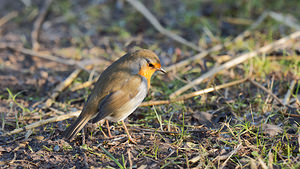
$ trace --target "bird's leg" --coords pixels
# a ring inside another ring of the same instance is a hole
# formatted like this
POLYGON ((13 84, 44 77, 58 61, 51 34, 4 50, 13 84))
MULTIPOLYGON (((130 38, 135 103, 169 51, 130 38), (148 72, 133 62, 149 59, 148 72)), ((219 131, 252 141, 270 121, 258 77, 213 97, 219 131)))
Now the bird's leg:
POLYGON ((128 137, 128 140, 133 143, 136 144, 138 144, 136 142, 131 136, 128 130, 124 121, 123 119, 122 122, 122 123, 125 131, 128 137))
POLYGON ((106 124, 108 132, 109 137, 112 138, 111 131, 110 133, 110 128, 108 120, 106 120, 106 124))

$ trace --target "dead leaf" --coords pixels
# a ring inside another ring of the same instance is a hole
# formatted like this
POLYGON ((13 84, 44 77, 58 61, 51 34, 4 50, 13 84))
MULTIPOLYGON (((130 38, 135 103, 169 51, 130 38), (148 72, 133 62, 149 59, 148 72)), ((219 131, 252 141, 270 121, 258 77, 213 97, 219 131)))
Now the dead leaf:
POLYGON ((201 124, 203 124, 210 127, 213 126, 211 121, 213 116, 213 115, 207 112, 195 112, 197 113, 193 113, 192 116, 194 118, 201 124))
POLYGON ((262 129, 264 134, 268 134, 269 135, 272 137, 278 135, 276 134, 282 133, 282 128, 276 125, 270 124, 263 124, 262 129))

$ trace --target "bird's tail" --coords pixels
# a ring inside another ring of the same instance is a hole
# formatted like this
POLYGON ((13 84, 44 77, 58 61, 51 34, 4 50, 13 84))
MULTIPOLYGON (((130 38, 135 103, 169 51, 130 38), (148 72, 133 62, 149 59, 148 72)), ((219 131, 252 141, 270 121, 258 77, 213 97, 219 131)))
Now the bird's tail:
POLYGON ((85 125, 90 119, 91 118, 90 116, 86 116, 86 113, 84 117, 82 114, 84 114, 85 113, 81 113, 81 114, 71 126, 70 126, 64 131, 63 136, 65 139, 72 140, 77 134, 85 125))

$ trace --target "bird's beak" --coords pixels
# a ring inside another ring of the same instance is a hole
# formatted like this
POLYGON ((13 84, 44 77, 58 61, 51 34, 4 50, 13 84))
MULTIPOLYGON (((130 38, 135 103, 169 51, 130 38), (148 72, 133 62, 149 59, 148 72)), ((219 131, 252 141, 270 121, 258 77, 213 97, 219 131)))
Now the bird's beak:
POLYGON ((161 72, 166 74, 167 72, 162 68, 157 68, 158 71, 162 71, 161 72))

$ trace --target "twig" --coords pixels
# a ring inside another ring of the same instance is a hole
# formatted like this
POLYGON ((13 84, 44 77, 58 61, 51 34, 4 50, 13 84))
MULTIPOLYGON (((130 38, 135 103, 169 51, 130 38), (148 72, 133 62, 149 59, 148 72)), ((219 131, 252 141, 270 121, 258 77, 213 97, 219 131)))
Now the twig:
POLYGON ((258 87, 267 93, 271 96, 278 102, 283 106, 286 106, 276 95, 272 93, 273 92, 269 90, 257 82, 251 79, 248 79, 251 83, 258 87))
MULTIPOLYGON (((187 65, 193 61, 198 60, 199 60, 205 57, 210 53, 218 51, 226 47, 230 46, 235 43, 242 40, 243 39, 250 34, 251 31, 256 28, 270 15, 268 12, 264 12, 248 29, 237 36, 234 40, 217 45, 210 49, 203 51, 200 53, 192 57, 185 60, 179 62, 170 66, 165 68, 166 70, 167 71, 174 70, 187 65)), ((278 21, 276 18, 272 18, 274 19, 278 21)))
POLYGON ((297 62, 298 61, 300 61, 300 59, 299 55, 291 55, 287 56, 269 56, 265 59, 272 60, 293 60, 297 62))
POLYGON ((45 18, 47 13, 50 6, 53 1, 54 0, 46 0, 42 8, 38 17, 34 23, 33 28, 33 30, 31 34, 32 44, 33 50, 37 51, 39 47, 38 39, 41 26, 45 18))
POLYGON ((213 161, 217 160, 221 160, 226 159, 222 165, 221 165, 220 169, 224 168, 227 163, 232 156, 233 155, 237 153, 241 147, 242 145, 242 143, 240 143, 234 150, 229 153, 228 154, 216 157, 213 161))
POLYGON ((54 117, 46 120, 42 120, 31 124, 23 127, 21 128, 16 129, 7 133, 3 133, 5 134, 2 136, 7 136, 19 133, 24 131, 33 129, 46 124, 56 122, 61 121, 74 117, 78 117, 81 111, 75 111, 77 112, 72 112, 67 114, 54 117))
POLYGON ((81 90, 80 89, 88 87, 95 83, 98 79, 98 77, 94 78, 93 80, 84 82, 85 83, 82 83, 71 88, 70 91, 73 92, 77 90, 81 90))
MULTIPOLYGON (((155 133, 170 134, 179 134, 182 132, 170 131, 164 131, 152 129, 141 128, 137 127, 131 127, 132 132, 134 130, 139 131, 143 131, 153 133, 157 132, 155 133)), ((188 133, 202 132, 206 132, 208 130, 184 130, 188 133)))
POLYGON ((169 71, 179 69, 181 67, 183 67, 191 63, 192 61, 199 60, 205 57, 210 53, 212 52, 221 50, 223 47, 223 45, 219 44, 221 45, 217 45, 210 49, 206 50, 203 51, 196 55, 192 57, 181 61, 177 63, 172 65, 165 68, 166 71, 169 71))
POLYGON ((87 71, 87 69, 85 67, 89 65, 95 65, 99 63, 104 64, 109 64, 109 62, 105 60, 101 59, 95 59, 78 61, 70 59, 64 59, 51 55, 46 54, 41 52, 35 51, 21 47, 19 47, 13 44, 0 43, 0 49, 8 49, 16 51, 21 53, 27 55, 38 57, 43 59, 52 61, 63 64, 71 66, 75 66, 82 69, 87 71))
MULTIPOLYGON (((84 153, 84 148, 80 147, 80 151, 82 152, 84 161, 84 164, 86 168, 90 168, 87 161, 87 156, 85 152, 84 153)), ((85 131, 83 127, 82 132, 82 146, 86 144, 85 139, 85 131)))
POLYGON ((167 160, 167 159, 173 155, 176 151, 172 150, 166 157, 162 159, 152 166, 150 167, 153 168, 159 168, 156 166, 163 164, 161 163, 167 160))
POLYGON ((266 45, 255 51, 246 53, 239 56, 225 63, 220 66, 213 69, 207 72, 201 76, 190 83, 184 86, 170 95, 170 98, 174 98, 192 87, 199 84, 205 79, 214 75, 226 69, 228 69, 245 61, 260 54, 265 53, 280 45, 282 45, 288 41, 293 40, 300 37, 300 31, 296 31, 298 32, 295 32, 286 37, 280 39, 270 44, 266 45))
POLYGON ((3 49, 8 49, 13 50, 17 52, 19 52, 26 55, 35 56, 44 59, 60 63, 67 65, 73 66, 76 65, 77 62, 74 60, 68 60, 59 58, 55 56, 46 54, 28 49, 21 47, 19 47, 13 44, 10 44, 0 43, 0 48, 3 49))
POLYGON ((252 21, 250 19, 238 18, 229 17, 225 17, 224 20, 229 23, 237 25, 251 25, 252 21))
POLYGON ((61 92, 69 86, 77 76, 81 73, 82 69, 77 69, 71 73, 65 80, 55 87, 56 88, 52 91, 52 95, 46 100, 45 105, 46 107, 50 107, 55 99, 57 98, 60 93, 61 92))
MULTIPOLYGON (((251 83, 258 87, 267 93, 271 96, 284 107, 291 107, 289 106, 288 105, 283 103, 276 95, 272 93, 273 92, 267 89, 263 86, 255 81, 251 79, 248 79, 251 83)), ((284 112, 280 112, 285 116, 290 117, 295 117, 300 118, 300 115, 296 114, 292 114, 284 112)))
MULTIPOLYGON (((43 125, 55 122, 57 122, 69 119, 74 117, 78 117, 80 115, 81 111, 82 110, 78 111, 77 111, 66 114, 53 117, 49 119, 43 120, 41 120, 37 122, 31 124, 14 130, 3 134, 2 136, 8 136, 22 132, 27 130, 31 130, 35 128, 39 127, 43 125)), ((158 130, 146 129, 134 127, 130 128, 133 130, 139 130, 151 132, 155 132, 167 134, 179 134, 179 132, 160 131, 158 130)), ((187 130, 187 132, 200 132, 197 130, 187 130)), ((203 132, 202 131, 202 130, 199 131, 203 132)))
MULTIPOLYGON (((264 113, 266 113, 264 112, 268 109, 266 109, 268 106, 267 102, 268 104, 270 99, 271 101, 270 96, 270 94, 268 94, 265 100, 264 105, 262 109, 264 113)), ((268 87, 270 91, 272 91, 274 82, 274 75, 272 75, 270 84, 268 84, 268 87)))
POLYGON ((259 156, 257 157, 262 169, 268 169, 267 165, 264 163, 263 159, 259 156))
POLYGON ((268 13, 270 17, 277 21, 282 23, 298 31, 300 31, 300 25, 298 24, 297 23, 296 19, 294 17, 290 16, 284 16, 283 14, 275 12, 270 12, 268 13))
POLYGON ((179 134, 180 132, 165 131, 150 129, 141 128, 135 127, 131 127, 131 130, 142 131, 154 133, 157 132, 157 133, 170 134, 179 134))
POLYGON ((139 106, 147 106, 154 105, 169 104, 175 102, 183 101, 184 100, 194 97, 208 93, 221 89, 225 88, 242 83, 246 81, 248 79, 246 78, 244 79, 235 81, 224 84, 217 86, 201 90, 186 94, 176 98, 174 99, 166 100, 150 101, 144 102, 139 106))
POLYGON ((6 48, 14 50, 31 56, 36 56, 45 59, 49 60, 68 65, 70 65, 80 67, 74 71, 71 75, 57 86, 49 99, 48 98, 45 104, 46 108, 47 107, 51 106, 53 99, 54 101, 61 91, 62 91, 68 86, 72 83, 72 82, 79 74, 82 70, 82 69, 87 71, 85 67, 89 65, 94 65, 97 63, 107 64, 110 62, 98 59, 89 60, 85 60, 77 62, 78 61, 67 59, 69 60, 59 58, 54 56, 45 54, 21 47, 16 47, 10 44, 0 43, 0 48, 6 48))
POLYGON ((284 98, 283 104, 286 105, 289 103, 290 97, 292 93, 292 91, 293 91, 296 84, 296 80, 293 80, 290 85, 289 88, 289 89, 286 94, 284 98))
POLYGON ((133 168, 132 155, 130 151, 130 149, 127 150, 129 164, 129 169, 132 169, 133 168))
POLYGON ((270 151, 269 150, 268 157, 268 167, 266 168, 271 169, 273 169, 273 164, 274 164, 273 160, 274 158, 274 154, 270 151))
POLYGON ((52 107, 49 107, 49 108, 51 111, 56 113, 56 115, 61 115, 66 114, 64 112, 59 110, 52 107))
POLYGON ((9 13, 0 19, 0 27, 6 23, 10 20, 17 16, 18 14, 18 12, 14 11, 13 11, 9 13))
POLYGON ((292 114, 280 111, 282 112, 279 113, 283 113, 281 114, 287 117, 293 117, 300 118, 300 115, 298 114, 292 114))
POLYGON ((165 29, 153 15, 140 1, 136 0, 126 0, 141 13, 154 27, 157 30, 162 34, 163 34, 169 37, 178 42, 190 47, 195 50, 199 51, 203 50, 201 48, 183 38, 178 35, 177 35, 166 29, 165 29))
MULTIPOLYGON (((173 100, 159 101, 158 100, 156 104, 149 104, 151 103, 155 103, 155 101, 147 102, 146 102, 140 105, 142 106, 153 105, 163 104, 167 104, 185 99, 199 95, 203 93, 205 93, 223 88, 238 84, 243 82, 248 79, 244 79, 240 80, 217 86, 213 88, 210 88, 187 94, 177 98, 173 100)), ((63 115, 57 116, 46 120, 42 120, 38 122, 31 124, 22 128, 16 129, 8 133, 5 133, 4 136, 9 135, 16 134, 26 130, 29 130, 43 125, 54 122, 61 121, 71 118, 79 116, 79 115, 81 111, 78 111, 70 113, 63 115)), ((133 127, 132 130, 140 130, 152 132, 156 132, 170 134, 178 134, 178 132, 160 131, 153 130, 149 129, 145 129, 133 127)), ((295 115, 293 114, 286 114, 290 116, 295 115)), ((300 116, 294 116, 296 117, 300 117, 300 116)), ((194 131, 189 131, 192 132, 194 131)))
POLYGON ((191 63, 192 61, 199 60, 205 57, 210 53, 222 50, 222 49, 240 41, 249 35, 251 31, 252 30, 259 26, 266 17, 267 15, 267 13, 263 13, 248 29, 240 34, 231 41, 227 42, 226 43, 217 45, 207 50, 205 50, 198 54, 192 57, 179 62, 170 66, 165 68, 167 72, 168 71, 175 70, 181 67, 183 67, 191 63))

